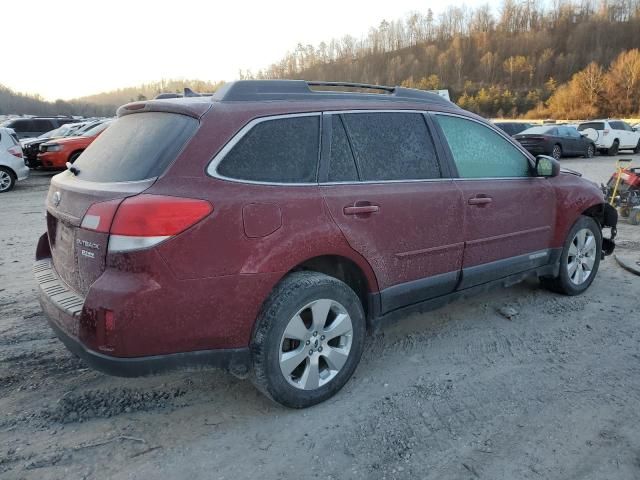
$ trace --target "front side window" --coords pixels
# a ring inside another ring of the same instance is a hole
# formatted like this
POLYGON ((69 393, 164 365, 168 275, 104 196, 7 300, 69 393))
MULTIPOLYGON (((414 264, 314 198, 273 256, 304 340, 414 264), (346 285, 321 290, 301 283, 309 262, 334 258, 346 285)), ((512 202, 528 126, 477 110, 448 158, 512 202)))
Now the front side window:
POLYGON ((318 115, 269 119, 258 123, 249 130, 222 159, 217 168, 217 172, 222 176, 240 180, 279 183, 312 183, 316 181, 317 166, 319 150, 319 131, 320 119, 318 115))
POLYGON ((530 165, 526 156, 499 134, 481 123, 455 116, 437 115, 437 121, 442 129, 452 154, 455 165, 461 178, 494 178, 529 177, 530 165))
POLYGON ((343 115, 343 120, 357 158, 361 180, 366 181, 399 180, 430 179, 440 178, 441 174, 433 143, 423 116, 418 113, 404 113, 374 112, 372 113, 356 113, 343 115))

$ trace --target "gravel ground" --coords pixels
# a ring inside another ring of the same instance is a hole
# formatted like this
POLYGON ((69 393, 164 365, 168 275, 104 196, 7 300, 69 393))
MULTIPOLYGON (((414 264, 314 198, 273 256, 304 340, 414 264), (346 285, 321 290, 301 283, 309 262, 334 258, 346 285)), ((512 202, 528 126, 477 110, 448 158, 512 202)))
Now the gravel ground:
MULTIPOLYGON (((606 260, 587 295, 567 298, 540 289, 535 281, 477 296, 425 315, 416 315, 369 338, 363 359, 352 381, 333 399, 305 411, 287 410, 269 402, 249 384, 218 371, 179 372, 140 379, 113 378, 93 371, 70 355, 49 329, 38 305, 31 270, 35 241, 44 229, 43 204, 50 175, 39 173, 0 198, 0 478, 15 479, 136 478, 178 478, 469 479, 640 479, 640 278, 620 268, 612 258, 606 260)), ((563 165, 580 171, 593 181, 605 181, 613 170, 614 158, 563 159, 563 165)), ((640 256, 640 229, 622 221, 619 230, 619 251, 640 256)))

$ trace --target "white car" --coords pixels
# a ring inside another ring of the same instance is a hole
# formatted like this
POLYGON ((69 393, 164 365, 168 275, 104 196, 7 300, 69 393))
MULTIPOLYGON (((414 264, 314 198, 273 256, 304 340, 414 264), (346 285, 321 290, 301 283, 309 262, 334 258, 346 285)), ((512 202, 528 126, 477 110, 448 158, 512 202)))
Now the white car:
POLYGON ((594 120, 581 123, 578 127, 578 131, 589 138, 596 144, 596 148, 602 153, 606 153, 609 155, 616 155, 618 151, 623 149, 632 150, 636 153, 640 153, 640 132, 621 120, 604 119, 602 120, 594 120))
POLYGON ((14 186, 16 181, 25 180, 29 175, 29 169, 24 162, 22 149, 12 130, 7 128, 0 128, 0 193, 4 193, 10 191, 14 186))

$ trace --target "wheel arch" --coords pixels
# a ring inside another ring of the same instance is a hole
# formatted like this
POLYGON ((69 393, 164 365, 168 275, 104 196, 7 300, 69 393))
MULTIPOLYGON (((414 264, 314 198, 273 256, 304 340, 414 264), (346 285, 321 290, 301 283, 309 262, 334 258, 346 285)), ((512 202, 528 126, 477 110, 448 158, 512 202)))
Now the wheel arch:
POLYGON ((17 174, 10 166, 2 164, 0 164, 0 169, 3 169, 8 171, 10 175, 12 175, 15 181, 16 179, 17 181, 17 174))

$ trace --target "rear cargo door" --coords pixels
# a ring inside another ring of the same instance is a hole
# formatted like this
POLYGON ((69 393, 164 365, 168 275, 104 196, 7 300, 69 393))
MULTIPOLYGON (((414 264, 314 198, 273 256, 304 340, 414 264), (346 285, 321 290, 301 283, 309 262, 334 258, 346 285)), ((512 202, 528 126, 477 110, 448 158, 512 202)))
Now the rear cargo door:
MULTIPOLYGON (((146 112, 127 115, 112 123, 84 152, 74 164, 75 174, 68 170, 52 178, 47 198, 47 227, 54 268, 63 281, 80 294, 85 295, 90 286, 104 271, 109 237, 109 233, 101 233, 81 226, 84 217, 91 206, 100 202, 114 201, 115 205, 110 211, 109 223, 103 232, 107 232, 119 201, 138 194, 148 189, 176 158, 199 124, 196 118, 176 113, 158 112, 146 112)), ((85 227, 96 226, 100 219, 93 216, 86 219, 85 227)))

